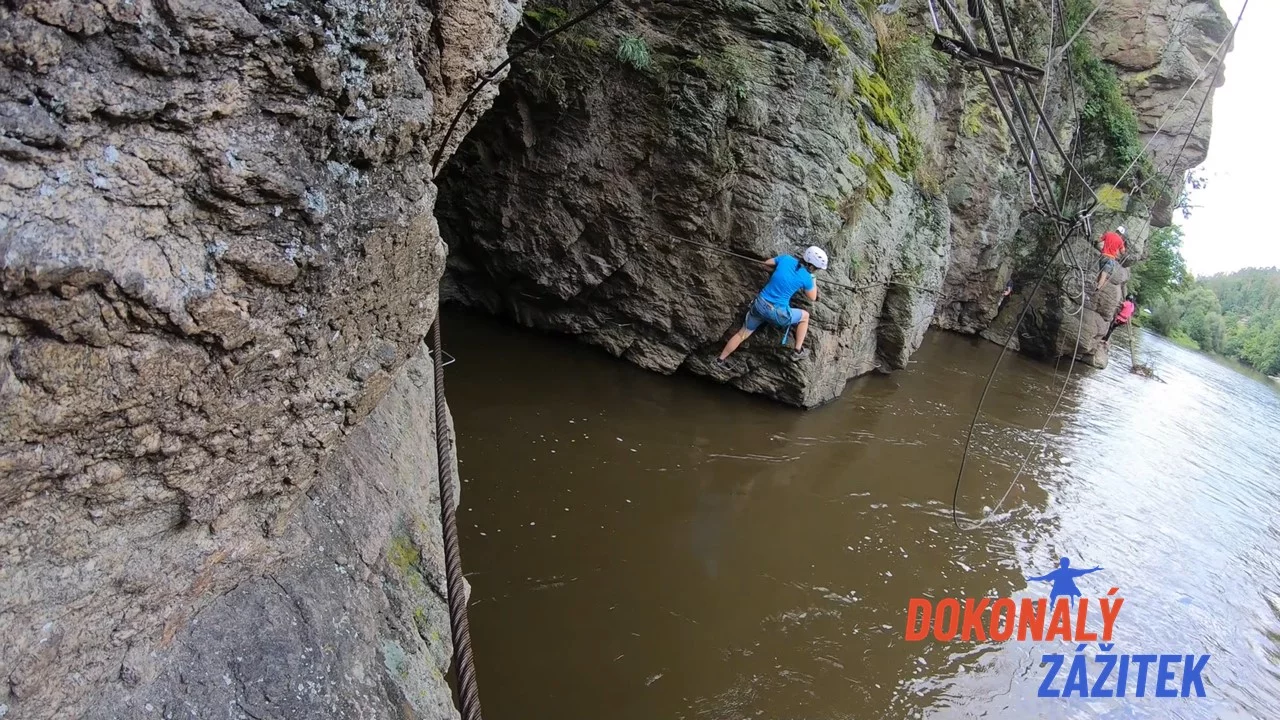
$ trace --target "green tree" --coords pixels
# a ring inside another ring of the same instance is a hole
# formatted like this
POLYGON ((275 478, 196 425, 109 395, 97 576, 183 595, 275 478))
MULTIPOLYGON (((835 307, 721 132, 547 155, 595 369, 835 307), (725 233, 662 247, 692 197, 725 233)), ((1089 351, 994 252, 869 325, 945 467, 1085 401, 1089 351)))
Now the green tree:
MULTIPOLYGON (((1186 344, 1195 343, 1202 348, 1236 358, 1268 374, 1280 374, 1280 270, 1273 268, 1249 268, 1228 274, 1220 274, 1191 281, 1169 282, 1164 292, 1148 304, 1152 314, 1146 323, 1152 329, 1186 344)), ((1153 282, 1159 284, 1158 276, 1153 282)))
POLYGON ((1132 269, 1129 288, 1137 296, 1139 304, 1152 306, 1158 298, 1164 298, 1187 278, 1186 264, 1180 252, 1182 244, 1182 232, 1180 227, 1174 226, 1156 229, 1150 236, 1147 247, 1147 257, 1132 269))
POLYGON ((1148 306, 1151 313, 1145 324, 1162 335, 1171 335, 1175 329, 1179 328, 1181 317, 1177 306, 1171 297, 1159 296, 1148 306))
MULTIPOLYGON (((1179 326, 1204 349, 1214 349, 1211 328, 1211 318, 1216 317, 1221 324, 1220 308, 1218 298, 1209 288, 1193 284, 1187 291, 1178 295, 1177 300, 1179 307, 1179 326)), ((1219 340, 1218 347, 1222 346, 1219 340)))

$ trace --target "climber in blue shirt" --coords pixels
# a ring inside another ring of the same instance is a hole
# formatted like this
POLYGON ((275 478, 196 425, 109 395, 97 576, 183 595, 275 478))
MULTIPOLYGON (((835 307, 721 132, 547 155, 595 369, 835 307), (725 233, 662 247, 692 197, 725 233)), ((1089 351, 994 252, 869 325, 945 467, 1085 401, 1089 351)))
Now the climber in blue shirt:
POLYGON ((753 302, 745 317, 743 325, 726 343, 717 361, 718 365, 724 365, 728 357, 764 322, 786 329, 789 334, 791 326, 795 326, 795 349, 793 355, 794 360, 803 359, 808 354, 803 346, 810 317, 808 311, 790 307, 790 299, 797 291, 803 291, 812 302, 817 300, 817 287, 813 273, 828 268, 827 254, 821 248, 811 246, 804 251, 802 261, 790 255, 782 255, 764 262, 766 266, 774 268, 771 278, 753 302))

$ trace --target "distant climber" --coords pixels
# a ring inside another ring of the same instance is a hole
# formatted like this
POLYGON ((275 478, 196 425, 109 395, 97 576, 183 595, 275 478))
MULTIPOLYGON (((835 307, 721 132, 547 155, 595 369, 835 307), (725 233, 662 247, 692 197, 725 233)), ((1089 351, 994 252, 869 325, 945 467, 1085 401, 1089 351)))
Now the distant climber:
POLYGON ((1120 325, 1127 324, 1130 320, 1136 308, 1134 295, 1130 294, 1126 298, 1112 320, 1106 334, 1101 338, 1104 344, 1109 342, 1109 339, 1115 329, 1120 325))
POLYGON ((802 260, 789 255, 782 255, 763 262, 766 266, 774 268, 771 278, 755 299, 745 317, 743 325, 727 342, 716 363, 723 366, 727 359, 764 321, 786 330, 782 344, 786 344, 791 327, 795 326, 795 347, 793 359, 798 361, 808 355, 803 347, 810 316, 808 311, 790 307, 791 296, 802 290, 811 301, 816 301, 818 296, 816 282, 813 273, 828 268, 828 258, 825 251, 815 246, 810 246, 804 251, 802 260))
POLYGON ((1014 283, 1011 277, 1007 282, 997 306, 996 312, 997 316, 1003 308, 1014 289, 1014 283))
POLYGON ((1126 229, 1120 225, 1115 231, 1108 231, 1102 235, 1097 246, 1101 253, 1099 264, 1099 276, 1096 289, 1100 290, 1106 283, 1108 279, 1116 270, 1118 256, 1125 251, 1125 245, 1126 229))

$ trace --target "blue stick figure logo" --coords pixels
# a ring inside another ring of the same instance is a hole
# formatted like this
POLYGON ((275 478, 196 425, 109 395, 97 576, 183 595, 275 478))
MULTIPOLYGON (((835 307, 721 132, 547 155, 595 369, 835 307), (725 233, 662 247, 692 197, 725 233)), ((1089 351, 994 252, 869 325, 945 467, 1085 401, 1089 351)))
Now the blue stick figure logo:
POLYGON ((1070 567, 1070 558, 1062 557, 1059 563, 1059 567, 1051 572, 1041 576, 1027 578, 1031 581, 1043 581, 1052 582, 1050 597, 1051 604, 1056 604, 1057 597, 1068 596, 1073 605, 1075 599, 1083 594, 1075 583, 1075 578, 1103 569, 1097 566, 1087 569, 1075 569, 1070 567))

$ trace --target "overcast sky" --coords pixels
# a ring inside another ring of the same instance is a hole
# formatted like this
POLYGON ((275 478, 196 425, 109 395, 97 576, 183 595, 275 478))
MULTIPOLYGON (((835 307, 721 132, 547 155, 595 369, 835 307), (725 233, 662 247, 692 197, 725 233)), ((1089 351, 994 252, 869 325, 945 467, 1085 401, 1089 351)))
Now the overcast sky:
MULTIPOLYGON (((1208 177, 1208 186, 1191 194, 1193 209, 1190 220, 1174 215, 1185 231, 1183 253, 1193 274, 1204 275, 1252 266, 1280 266, 1280 220, 1276 212, 1280 205, 1280 17, 1280 0, 1252 0, 1245 13, 1225 67, 1225 84, 1215 92, 1212 107, 1212 128, 1208 158, 1198 172, 1208 177)), ((1234 22, 1244 0, 1221 0, 1222 6, 1234 22)))

